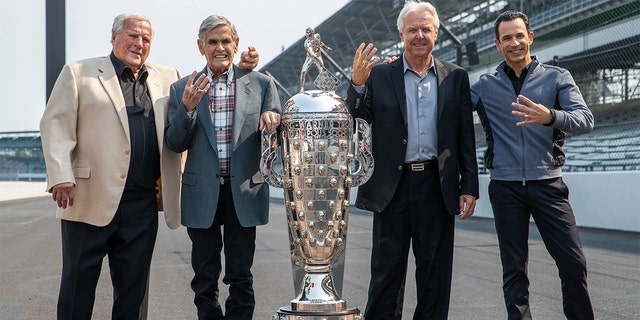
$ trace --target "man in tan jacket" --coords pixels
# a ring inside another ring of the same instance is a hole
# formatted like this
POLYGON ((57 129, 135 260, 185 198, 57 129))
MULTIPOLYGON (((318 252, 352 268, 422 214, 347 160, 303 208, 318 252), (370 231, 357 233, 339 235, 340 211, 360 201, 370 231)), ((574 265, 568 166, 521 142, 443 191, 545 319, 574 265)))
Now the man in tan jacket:
MULTIPOLYGON (((143 303, 146 293, 152 255, 157 233, 159 204, 169 228, 177 228, 180 224, 180 205, 179 200, 181 164, 181 154, 167 151, 164 141, 164 129, 167 122, 167 103, 170 85, 181 77, 176 69, 146 62, 151 47, 152 29, 149 19, 139 15, 123 14, 114 19, 111 41, 113 47, 110 56, 92 58, 68 64, 64 66, 54 87, 40 123, 43 150, 47 168, 47 187, 58 207, 57 215, 61 220, 62 250, 62 272, 57 311, 58 319, 90 319, 103 258, 108 255, 114 294, 113 319, 139 319, 145 310, 143 303), (162 192, 157 202, 158 188, 162 192)), ((253 68, 258 64, 257 52, 243 52, 244 67, 253 68)))

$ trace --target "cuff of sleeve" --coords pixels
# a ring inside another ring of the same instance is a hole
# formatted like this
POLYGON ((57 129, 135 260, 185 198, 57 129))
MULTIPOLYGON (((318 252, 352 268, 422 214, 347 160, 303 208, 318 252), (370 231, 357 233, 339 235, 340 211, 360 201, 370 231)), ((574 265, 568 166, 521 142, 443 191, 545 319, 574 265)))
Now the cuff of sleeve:
POLYGON ((551 114, 551 118, 550 122, 546 123, 545 126, 550 126, 554 123, 556 119, 556 115, 555 110, 550 109, 551 114))
POLYGON ((187 111, 187 114, 190 119, 193 120, 195 117, 197 109, 197 107, 190 111, 187 111))
POLYGON ((359 94, 364 94, 366 90, 366 86, 362 85, 364 86, 358 86, 351 84, 355 91, 359 94))

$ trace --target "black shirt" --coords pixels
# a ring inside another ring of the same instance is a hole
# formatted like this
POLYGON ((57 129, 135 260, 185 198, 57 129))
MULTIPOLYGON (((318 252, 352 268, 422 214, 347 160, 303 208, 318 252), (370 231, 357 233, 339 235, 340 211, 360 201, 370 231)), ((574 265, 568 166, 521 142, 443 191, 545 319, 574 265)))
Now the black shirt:
POLYGON ((532 62, 524 68, 521 72, 520 77, 518 77, 513 69, 506 64, 504 66, 504 71, 508 76, 512 83, 516 95, 520 94, 521 89, 529 70, 535 67, 538 63, 536 60, 532 60, 532 62))
POLYGON ((125 196, 136 197, 140 196, 155 195, 157 182, 160 176, 160 157, 152 102, 147 89, 146 80, 148 76, 148 72, 145 66, 139 71, 137 79, 133 76, 133 71, 121 61, 117 59, 112 52, 110 57, 119 80, 125 102, 129 127, 130 142, 131 148, 129 169, 125 189, 125 196))

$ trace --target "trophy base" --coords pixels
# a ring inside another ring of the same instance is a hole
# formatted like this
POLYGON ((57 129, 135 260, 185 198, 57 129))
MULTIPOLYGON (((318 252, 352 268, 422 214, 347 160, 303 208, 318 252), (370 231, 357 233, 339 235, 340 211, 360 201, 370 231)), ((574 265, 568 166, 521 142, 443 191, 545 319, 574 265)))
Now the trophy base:
POLYGON ((342 311, 296 311, 292 311, 290 307, 283 307, 278 310, 277 314, 272 317, 272 320, 364 320, 364 317, 361 315, 359 310, 355 308, 342 311))

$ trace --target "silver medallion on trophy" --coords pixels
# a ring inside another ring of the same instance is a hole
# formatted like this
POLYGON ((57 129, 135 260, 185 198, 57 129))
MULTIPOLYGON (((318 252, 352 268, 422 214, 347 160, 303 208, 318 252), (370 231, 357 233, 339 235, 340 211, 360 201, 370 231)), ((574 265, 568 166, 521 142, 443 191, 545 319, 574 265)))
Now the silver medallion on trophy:
POLYGON ((300 91, 285 103, 278 132, 270 134, 263 130, 261 169, 267 183, 274 187, 283 188, 286 209, 295 292, 297 296, 290 305, 280 308, 273 320, 364 320, 357 308, 348 308, 345 300, 341 298, 345 256, 350 189, 366 182, 373 172, 374 163, 371 153, 370 126, 362 119, 353 120, 346 104, 335 92, 340 81, 322 65, 322 47, 327 48, 313 29, 307 27, 304 45, 307 55, 300 76, 300 91), (314 65, 320 70, 314 82, 318 90, 303 90, 307 71, 314 65), (279 152, 282 166, 281 173, 274 169, 279 152))

